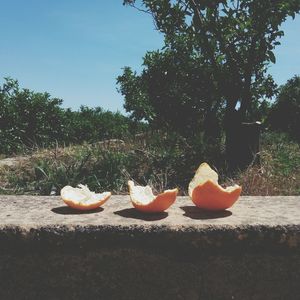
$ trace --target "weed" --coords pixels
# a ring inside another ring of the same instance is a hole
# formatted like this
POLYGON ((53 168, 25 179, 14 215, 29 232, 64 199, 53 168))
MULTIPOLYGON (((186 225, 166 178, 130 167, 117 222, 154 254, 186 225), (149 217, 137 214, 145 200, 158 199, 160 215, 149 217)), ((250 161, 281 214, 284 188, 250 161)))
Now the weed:
MULTIPOLYGON (((164 137, 152 139, 148 137, 143 141, 129 140, 125 143, 123 142, 87 144, 65 147, 56 147, 52 149, 41 149, 26 160, 20 162, 15 166, 0 169, 0 193, 27 193, 44 195, 59 194, 62 187, 66 185, 75 186, 80 183, 86 184, 93 190, 101 192, 105 190, 120 194, 128 192, 127 182, 130 178, 143 185, 149 184, 158 192, 170 188, 178 187, 182 194, 186 194, 187 186, 199 164, 204 161, 208 161, 211 165, 215 165, 212 157, 205 156, 205 151, 199 143, 199 148, 192 147, 184 140, 177 140, 172 137, 164 137)), ((271 133, 267 133, 262 136, 261 159, 261 166, 251 166, 233 178, 226 178, 225 183, 236 182, 243 185, 243 195, 300 195, 300 145, 291 141, 284 135, 271 133)), ((218 169, 222 174, 222 168, 218 169)))

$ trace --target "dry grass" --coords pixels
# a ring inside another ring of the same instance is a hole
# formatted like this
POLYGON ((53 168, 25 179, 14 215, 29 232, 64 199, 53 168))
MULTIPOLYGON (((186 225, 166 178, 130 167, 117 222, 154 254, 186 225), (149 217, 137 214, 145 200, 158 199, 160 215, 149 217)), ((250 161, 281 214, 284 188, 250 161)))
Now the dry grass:
MULTIPOLYGON (((191 160, 185 149, 167 149, 150 147, 146 144, 136 143, 126 143, 118 140, 111 143, 100 143, 92 145, 87 144, 70 147, 57 147, 53 149, 41 149, 13 167, 5 167, 0 169, 0 193, 24 194, 24 193, 48 195, 52 192, 57 194, 64 185, 69 184, 74 186, 80 183, 88 184, 91 189, 99 191, 104 190, 109 190, 119 194, 127 193, 127 181, 132 178, 139 184, 150 184, 156 192, 170 188, 179 187, 181 194, 186 194, 187 185, 196 166, 191 160)), ((298 143, 292 142, 285 136, 276 134, 264 134, 262 138, 261 159, 261 167, 251 166, 235 178, 225 180, 226 184, 234 182, 243 186, 243 195, 300 195, 300 147, 298 143)))
POLYGON ((246 170, 237 176, 236 180, 243 188, 243 195, 260 195, 264 196, 271 195, 269 196, 280 195, 300 195, 300 144, 290 141, 286 136, 278 134, 266 134, 262 137, 261 162, 261 166, 251 166, 246 170))

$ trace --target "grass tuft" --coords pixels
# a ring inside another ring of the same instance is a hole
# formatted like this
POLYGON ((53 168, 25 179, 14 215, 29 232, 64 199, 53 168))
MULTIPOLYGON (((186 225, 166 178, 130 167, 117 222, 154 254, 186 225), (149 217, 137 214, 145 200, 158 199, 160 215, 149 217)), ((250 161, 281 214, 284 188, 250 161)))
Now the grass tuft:
MULTIPOLYGON (((0 172, 0 194, 37 194, 42 195, 59 194, 62 187, 66 185, 76 186, 80 183, 88 185, 90 189, 98 192, 109 191, 119 194, 128 193, 127 182, 131 178, 141 185, 150 184, 157 193, 170 188, 179 187, 181 194, 186 194, 188 184, 199 164, 204 161, 212 162, 198 151, 193 150, 188 144, 177 140, 153 142, 131 140, 126 143, 122 142, 88 144, 66 147, 57 147, 53 149, 41 149, 12 167, 1 167, 0 172)), ((251 166, 233 178, 227 178, 224 183, 228 184, 234 182, 243 186, 243 195, 300 195, 300 145, 291 141, 283 134, 267 133, 262 136, 261 154, 261 166, 251 166)))

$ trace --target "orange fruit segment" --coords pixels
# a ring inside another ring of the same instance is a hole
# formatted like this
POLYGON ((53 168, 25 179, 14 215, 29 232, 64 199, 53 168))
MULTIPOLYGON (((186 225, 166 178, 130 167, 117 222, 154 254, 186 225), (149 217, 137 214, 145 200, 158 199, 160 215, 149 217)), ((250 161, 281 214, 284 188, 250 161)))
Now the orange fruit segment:
POLYGON ((142 212, 149 213, 157 213, 162 212, 166 210, 175 202, 178 191, 178 189, 165 190, 164 192, 156 196, 154 195, 150 186, 136 186, 133 181, 128 181, 129 191, 131 201, 134 207, 138 210, 142 212))
POLYGON ((218 184, 218 174, 206 163, 202 163, 197 170, 194 177, 190 183, 188 191, 191 198, 193 202, 197 207, 208 210, 224 210, 232 206, 238 199, 241 193, 242 189, 239 185, 230 186, 226 188, 224 188, 218 184))
POLYGON ((80 184, 79 184, 77 188, 74 188, 70 186, 65 186, 65 187, 61 189, 61 196, 65 204, 66 204, 70 207, 80 210, 90 210, 95 209, 101 206, 102 205, 110 198, 111 194, 110 192, 106 192, 97 194, 97 193, 90 191, 88 187, 84 185, 80 184))

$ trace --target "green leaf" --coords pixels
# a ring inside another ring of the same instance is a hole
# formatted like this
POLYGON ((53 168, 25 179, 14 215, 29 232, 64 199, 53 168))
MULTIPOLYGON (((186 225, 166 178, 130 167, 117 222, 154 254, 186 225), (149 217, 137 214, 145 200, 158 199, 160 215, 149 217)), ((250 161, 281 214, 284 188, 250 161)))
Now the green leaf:
POLYGON ((276 59, 274 53, 272 51, 268 51, 269 60, 274 64, 276 63, 276 59))

